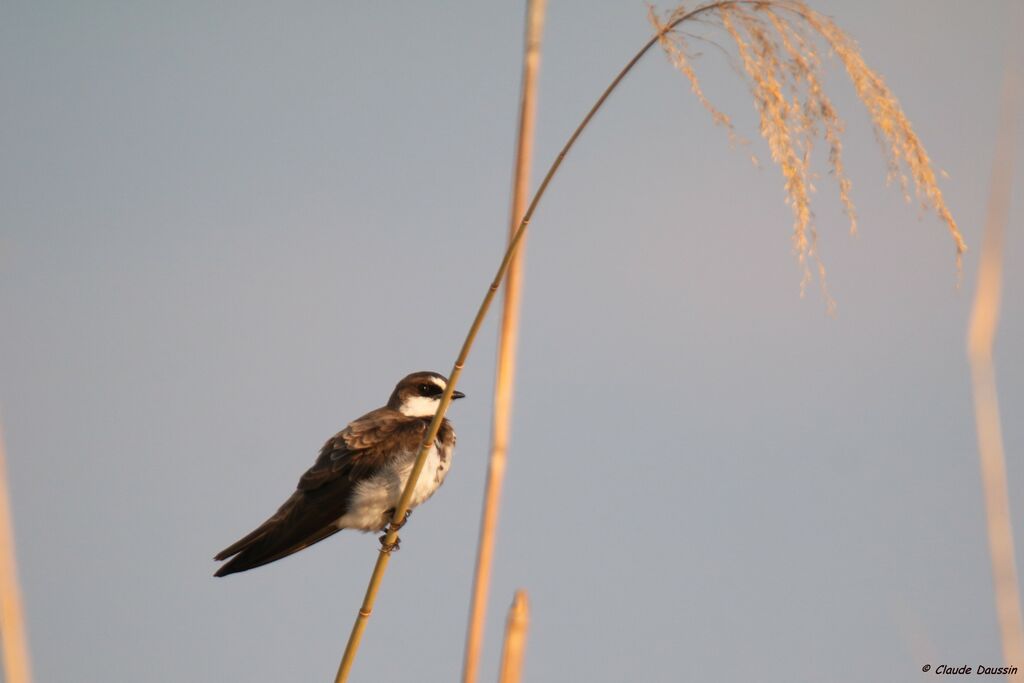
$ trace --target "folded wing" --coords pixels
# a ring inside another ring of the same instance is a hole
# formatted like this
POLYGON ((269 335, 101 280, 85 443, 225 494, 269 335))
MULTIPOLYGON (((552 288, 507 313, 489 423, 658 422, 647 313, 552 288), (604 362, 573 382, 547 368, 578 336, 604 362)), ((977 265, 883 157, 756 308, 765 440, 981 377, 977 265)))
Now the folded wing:
POLYGON ((219 561, 233 558, 216 571, 215 576, 222 576, 258 567, 299 551, 339 531, 336 521, 347 512, 353 489, 357 483, 373 476, 387 465, 390 457, 409 443, 414 449, 425 430, 425 421, 407 417, 387 407, 372 412, 353 422, 324 445, 315 464, 301 476, 295 491, 277 512, 256 529, 218 554, 215 559, 219 561))

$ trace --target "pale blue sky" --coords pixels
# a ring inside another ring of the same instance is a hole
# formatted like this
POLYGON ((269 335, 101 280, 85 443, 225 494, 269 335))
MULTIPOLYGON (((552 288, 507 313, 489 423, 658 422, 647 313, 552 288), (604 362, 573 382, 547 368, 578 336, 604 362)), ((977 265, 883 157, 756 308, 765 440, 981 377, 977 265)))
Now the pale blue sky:
MULTIPOLYGON (((31 644, 38 682, 331 680, 376 555, 376 537, 346 532, 278 564, 216 580, 211 555, 274 512, 329 435, 386 400, 396 379, 418 368, 447 372, 500 254, 506 221, 522 30, 521 3, 17 2, 0 6, 0 322, 0 395, 31 644)), ((494 680, 504 611, 516 587, 529 590, 533 611, 526 669, 527 681, 919 681, 923 663, 988 664, 999 660, 964 344, 987 190, 1011 1, 812 2, 850 32, 899 97, 937 166, 949 171, 943 189, 970 245, 960 291, 946 228, 884 186, 884 161, 845 77, 834 69, 828 83, 847 122, 846 154, 862 231, 851 239, 828 179, 820 180, 816 211, 838 317, 829 319, 815 287, 801 300, 779 175, 732 150, 661 54, 652 53, 608 104, 572 154, 534 221, 528 249, 518 396, 482 680, 494 680)), ((448 681, 459 673, 486 458, 495 327, 491 321, 469 361, 451 416, 460 434, 456 461, 443 490, 414 516, 388 573, 352 678, 357 681, 448 681)), ((643 2, 550 0, 540 82, 538 175, 601 89, 649 34, 643 2)), ((1018 202, 1012 207, 998 365, 1013 510, 1021 537, 1024 379, 1024 251, 1018 202)), ((751 100, 716 49, 707 49, 698 66, 708 94, 754 137, 751 100)))

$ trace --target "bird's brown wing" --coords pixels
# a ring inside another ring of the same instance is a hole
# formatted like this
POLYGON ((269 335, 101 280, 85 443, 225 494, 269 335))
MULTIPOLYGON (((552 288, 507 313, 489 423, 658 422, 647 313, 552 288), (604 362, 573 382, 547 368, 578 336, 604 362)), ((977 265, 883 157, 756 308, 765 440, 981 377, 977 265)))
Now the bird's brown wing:
POLYGON ((313 466, 302 475, 292 496, 262 525, 218 554, 216 561, 234 557, 217 571, 216 577, 260 566, 284 557, 326 538, 340 529, 334 523, 347 512, 354 486, 382 469, 394 453, 416 449, 426 429, 426 421, 408 417, 388 408, 382 408, 359 418, 326 442, 313 466))
POLYGON ((383 408, 374 411, 351 423, 324 445, 316 462, 300 479, 297 486, 298 491, 311 492, 341 479, 358 481, 370 476, 385 463, 391 454, 416 449, 424 434, 427 423, 421 419, 408 417, 394 410, 383 408))

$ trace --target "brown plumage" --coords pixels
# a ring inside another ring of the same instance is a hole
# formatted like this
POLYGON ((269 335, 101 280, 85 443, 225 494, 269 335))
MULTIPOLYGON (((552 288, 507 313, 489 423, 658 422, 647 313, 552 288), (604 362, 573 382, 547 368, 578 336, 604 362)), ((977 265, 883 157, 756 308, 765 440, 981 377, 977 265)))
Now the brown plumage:
MULTIPOLYGON (((217 561, 233 558, 218 569, 214 576, 222 576, 258 567, 282 558, 327 538, 343 528, 377 531, 385 527, 390 519, 431 418, 447 380, 436 373, 421 372, 407 376, 396 387, 387 405, 359 418, 326 442, 313 466, 302 475, 295 491, 274 515, 252 532, 216 555, 217 561)), ((445 478, 455 441, 455 432, 446 418, 442 423, 432 452, 433 472, 426 466, 417 483, 414 506, 429 497, 445 478)), ((461 392, 454 392, 453 397, 462 397, 461 392)))

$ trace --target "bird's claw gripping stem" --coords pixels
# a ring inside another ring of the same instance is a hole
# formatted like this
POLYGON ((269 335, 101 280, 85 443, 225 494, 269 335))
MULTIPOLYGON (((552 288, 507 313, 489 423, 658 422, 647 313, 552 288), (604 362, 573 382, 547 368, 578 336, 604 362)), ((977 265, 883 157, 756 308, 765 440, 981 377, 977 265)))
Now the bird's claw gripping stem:
POLYGON ((406 510, 405 514, 402 521, 396 524, 392 521, 390 524, 390 528, 397 531, 404 527, 408 520, 411 515, 412 510, 406 510))
POLYGON ((407 510, 402 521, 396 524, 392 520, 385 529, 386 533, 379 538, 381 546, 380 552, 389 554, 400 549, 400 539, 396 534, 407 522, 411 514, 411 510, 407 510), (392 543, 387 543, 387 535, 392 532, 396 532, 395 541, 392 543))
POLYGON ((400 549, 400 538, 396 535, 394 543, 387 543, 387 534, 380 536, 379 540, 381 544, 380 552, 382 553, 389 554, 400 549))

